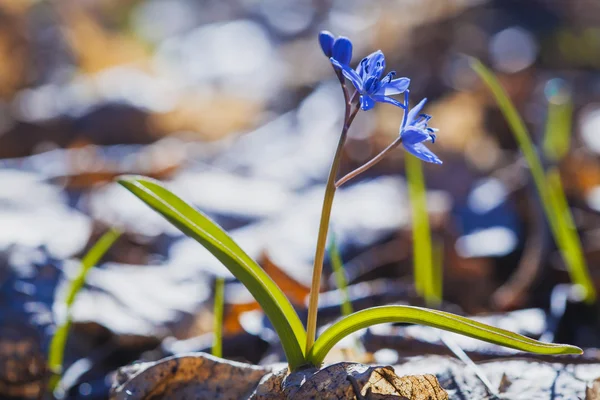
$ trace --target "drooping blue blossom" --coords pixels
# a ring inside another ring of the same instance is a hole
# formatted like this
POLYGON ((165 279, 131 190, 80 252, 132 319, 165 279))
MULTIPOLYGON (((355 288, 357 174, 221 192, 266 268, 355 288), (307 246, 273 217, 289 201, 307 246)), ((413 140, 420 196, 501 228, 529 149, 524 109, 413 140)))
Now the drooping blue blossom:
POLYGON ((394 79, 395 71, 390 72, 381 79, 381 77, 385 69, 385 55, 379 50, 362 59, 355 71, 345 61, 335 56, 335 51, 330 58, 330 60, 334 66, 340 69, 345 77, 350 80, 360 95, 360 105, 363 110, 368 110, 374 107, 375 102, 386 102, 404 108, 404 104, 388 96, 403 93, 408 87, 411 80, 405 77, 394 79))
MULTIPOLYGON (((422 114, 421 111, 428 99, 424 99, 411 109, 401 126, 399 134, 402 140, 402 144, 407 152, 427 162, 438 164, 442 164, 442 161, 423 144, 429 142, 434 143, 436 138, 435 133, 437 129, 428 127, 428 122, 432 117, 427 114, 422 114)), ((405 104, 408 105, 408 96, 405 96, 405 104)))
POLYGON ((351 60, 352 56, 352 44, 350 40, 342 35, 337 38, 329 31, 321 31, 319 35, 319 43, 324 54, 328 57, 333 57, 341 62, 348 64, 351 60))

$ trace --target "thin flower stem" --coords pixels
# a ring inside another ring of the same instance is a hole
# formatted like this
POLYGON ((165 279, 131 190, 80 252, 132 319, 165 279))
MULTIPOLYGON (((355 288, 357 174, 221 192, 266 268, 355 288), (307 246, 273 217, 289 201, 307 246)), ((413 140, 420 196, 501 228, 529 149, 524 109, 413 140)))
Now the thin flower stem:
MULTIPOLYGON (((399 145, 402 141, 400 136, 381 152, 372 159, 362 166, 349 173, 343 177, 335 183, 336 188, 338 188, 346 182, 364 172, 372 167, 382 160, 387 154, 389 152, 399 145)), ((404 94, 404 100, 403 117, 402 124, 400 130, 406 126, 407 122, 408 113, 407 111, 408 107, 409 95, 410 91, 407 89, 404 94)), ((357 92, 354 93, 353 100, 357 96, 357 92)))
POLYGON ((344 81, 340 78, 345 101, 345 113, 344 124, 333 160, 326 185, 315 255, 312 280, 309 301, 307 324, 307 330, 306 351, 307 355, 315 341, 317 321, 318 301, 327 237, 331 213, 336 188, 335 183, 341 161, 342 152, 346 139, 348 130, 354 119, 359 109, 358 105, 352 109, 354 96, 350 100, 348 91, 344 81))
POLYGON ((366 171, 381 161, 389 152, 397 147, 402 141, 401 137, 397 137, 394 141, 378 154, 369 161, 360 167, 357 168, 340 179, 335 183, 336 188, 338 188, 346 182, 362 173, 366 171))

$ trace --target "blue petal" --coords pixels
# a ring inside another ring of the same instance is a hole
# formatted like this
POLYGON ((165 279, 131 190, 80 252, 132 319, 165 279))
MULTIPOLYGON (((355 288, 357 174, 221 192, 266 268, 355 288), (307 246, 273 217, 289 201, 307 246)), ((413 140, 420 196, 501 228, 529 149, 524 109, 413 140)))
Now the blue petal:
POLYGON ((363 92, 363 83, 361 79, 356 72, 352 68, 345 64, 342 64, 335 59, 336 58, 331 57, 330 60, 333 65, 341 70, 344 76, 352 82, 352 83, 359 92, 363 92))
POLYGON ((408 88, 410 84, 410 79, 405 77, 395 79, 388 83, 382 86, 377 94, 380 95, 386 95, 386 96, 399 94, 404 92, 408 88))
POLYGON ((402 103, 390 97, 377 95, 372 95, 374 96, 371 96, 375 101, 388 103, 399 107, 404 109, 405 107, 402 103))
POLYGON ((327 57, 331 57, 335 38, 331 32, 327 31, 321 31, 319 34, 319 41, 321 48, 323 52, 327 57))
POLYGON ((332 56, 342 64, 349 64, 351 60, 352 56, 352 44, 350 40, 346 37, 340 36, 334 41, 332 52, 332 56))
POLYGON ((378 88, 379 81, 376 77, 372 76, 370 76, 364 82, 363 87, 365 92, 370 94, 373 93, 377 92, 378 88))
POLYGON ((362 95, 360 97, 361 109, 365 111, 369 110, 373 108, 375 104, 375 100, 368 96, 362 95))
POLYGON ((417 143, 413 145, 403 143, 405 150, 415 156, 424 161, 436 164, 442 164, 442 161, 422 143, 417 143))
POLYGON ((415 120, 418 115, 419 115, 427 100, 426 98, 425 98, 421 100, 421 102, 411 109, 408 115, 407 120, 407 125, 411 125, 415 120))
POLYGON ((378 80, 385 67, 385 57, 383 53, 379 50, 369 55, 362 60, 357 68, 357 73, 365 80, 369 76, 375 76, 377 72, 379 75, 377 76, 378 80))
POLYGON ((409 127, 400 132, 400 136, 404 144, 411 146, 424 141, 430 139, 430 134, 426 131, 422 129, 417 129, 409 127))

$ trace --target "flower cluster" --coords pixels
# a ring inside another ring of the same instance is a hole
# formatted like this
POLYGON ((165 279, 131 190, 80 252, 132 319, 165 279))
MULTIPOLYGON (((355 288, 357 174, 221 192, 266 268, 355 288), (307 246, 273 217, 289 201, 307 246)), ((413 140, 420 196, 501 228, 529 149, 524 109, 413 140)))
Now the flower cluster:
POLYGON ((361 60, 355 70, 349 65, 352 58, 352 43, 348 38, 341 36, 336 38, 329 31, 322 31, 319 35, 319 41, 324 54, 328 57, 335 69, 351 82, 359 96, 360 108, 365 111, 372 109, 377 101, 391 104, 404 109, 405 116, 399 130, 399 136, 406 151, 425 161, 441 165, 441 160, 424 145, 425 141, 434 143, 436 137, 434 133, 438 130, 427 126, 431 116, 426 114, 421 114, 421 110, 426 102, 425 98, 408 112, 410 78, 402 77, 394 79, 396 72, 391 71, 381 78, 385 70, 385 56, 379 49, 361 60), (391 96, 404 93, 404 102, 398 101, 391 96))

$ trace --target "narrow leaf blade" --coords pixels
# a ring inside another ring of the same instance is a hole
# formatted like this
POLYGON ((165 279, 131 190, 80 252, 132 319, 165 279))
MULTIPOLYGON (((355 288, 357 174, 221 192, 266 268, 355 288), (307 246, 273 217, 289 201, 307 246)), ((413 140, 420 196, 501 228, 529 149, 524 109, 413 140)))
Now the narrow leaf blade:
POLYGON ((395 322, 421 324, 457 333, 477 339, 515 349, 534 353, 551 355, 558 354, 581 354, 582 350, 575 346, 558 344, 545 343, 502 329, 490 326, 473 320, 446 312, 410 306, 384 306, 371 308, 357 312, 336 322, 322 333, 307 356, 307 361, 319 366, 333 346, 346 336, 358 330, 377 324, 395 322))
POLYGON ((81 267, 78 274, 70 284, 65 301, 66 313, 66 318, 64 322, 58 326, 50 342, 48 356, 48 368, 53 373, 48 386, 51 393, 55 389, 59 382, 62 373, 65 348, 71 324, 71 309, 77 295, 83 286, 88 273, 100 260, 103 256, 120 236, 121 232, 114 228, 112 228, 101 237, 84 256, 81 261, 81 267))
POLYGON ((564 259, 571 279, 574 283, 582 286, 585 290, 585 300, 590 304, 595 302, 597 296, 594 284, 589 274, 578 235, 569 226, 573 219, 568 206, 561 209, 560 199, 557 199, 557 186, 553 180, 548 180, 539 157, 525 125, 512 102, 494 74, 477 59, 471 59, 471 66, 488 87, 493 94, 499 107, 508 123, 519 146, 528 164, 552 233, 564 259), (572 241, 578 241, 577 245, 573 245, 572 241))
POLYGON ((256 262, 244 252, 224 230, 206 216, 166 189, 158 182, 148 178, 137 176, 124 176, 119 179, 119 183, 189 236, 197 241, 208 250, 244 284, 258 302, 273 325, 280 339, 291 370, 305 364, 304 352, 300 344, 305 342, 306 332, 296 312, 289 301, 281 290, 256 262))

